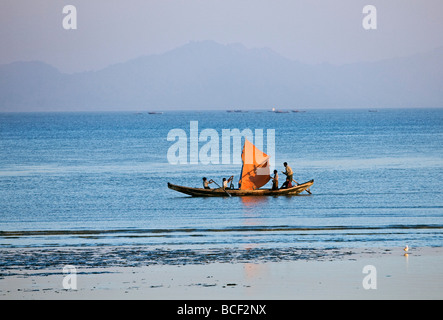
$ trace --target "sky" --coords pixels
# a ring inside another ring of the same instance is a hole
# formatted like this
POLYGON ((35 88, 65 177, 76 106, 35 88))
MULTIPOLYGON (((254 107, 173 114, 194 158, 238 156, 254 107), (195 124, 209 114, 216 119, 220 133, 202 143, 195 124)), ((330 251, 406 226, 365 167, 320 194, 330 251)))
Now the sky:
POLYGON ((337 65, 406 56, 429 51, 443 45, 443 0, 437 0, 57 0, 1 0, 0 5, 0 64, 21 61, 39 60, 54 66, 63 72, 70 73, 101 69, 109 65, 125 61, 145 55, 163 53, 192 41, 211 40, 224 44, 241 43, 249 48, 269 48, 290 59, 312 64, 329 63, 337 65), (64 5, 74 5, 77 10, 77 30, 67 30, 63 29, 63 9, 64 5), (365 30, 361 24, 365 16, 361 9, 369 4, 377 8, 377 30, 365 30))

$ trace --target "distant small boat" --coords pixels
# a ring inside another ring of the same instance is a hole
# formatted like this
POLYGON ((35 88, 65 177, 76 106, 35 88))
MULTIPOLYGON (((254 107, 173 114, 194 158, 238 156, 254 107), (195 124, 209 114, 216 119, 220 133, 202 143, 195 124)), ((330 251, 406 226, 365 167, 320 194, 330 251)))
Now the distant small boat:
POLYGON ((148 112, 148 114, 163 114, 163 112, 158 112, 150 111, 152 112, 148 112))
POLYGON ((304 113, 307 111, 303 110, 292 110, 292 112, 297 113, 304 113))
POLYGON ((278 110, 274 107, 268 112, 279 113, 289 113, 289 111, 285 110, 278 110))
POLYGON ((289 111, 283 110, 275 110, 274 113, 289 113, 289 111))

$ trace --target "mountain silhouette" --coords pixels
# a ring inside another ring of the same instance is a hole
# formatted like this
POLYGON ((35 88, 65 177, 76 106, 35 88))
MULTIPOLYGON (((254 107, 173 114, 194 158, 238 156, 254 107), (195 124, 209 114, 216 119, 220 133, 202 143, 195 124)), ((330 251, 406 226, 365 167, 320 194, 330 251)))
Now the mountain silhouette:
POLYGON ((95 71, 67 74, 61 73, 55 68, 42 62, 16 62, 0 66, 0 111, 78 111, 187 109, 278 108, 318 108, 341 107, 345 108, 418 107, 441 107, 443 103, 443 47, 430 52, 407 57, 388 59, 376 62, 363 62, 338 66, 328 64, 310 65, 287 59, 267 48, 249 49, 240 44, 223 45, 212 41, 189 42, 190 43, 162 54, 144 56, 95 71))

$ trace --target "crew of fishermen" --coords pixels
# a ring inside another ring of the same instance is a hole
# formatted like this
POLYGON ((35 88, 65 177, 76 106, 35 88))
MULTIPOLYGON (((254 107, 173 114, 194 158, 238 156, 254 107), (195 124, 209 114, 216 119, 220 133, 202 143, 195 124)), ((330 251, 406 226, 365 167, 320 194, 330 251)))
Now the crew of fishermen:
MULTIPOLYGON (((299 183, 294 180, 293 179, 293 172, 291 168, 287 163, 288 162, 284 162, 285 171, 282 171, 283 174, 286 175, 286 178, 280 189, 285 189, 293 187, 292 181, 298 184, 299 183)), ((272 190, 279 190, 278 186, 278 182, 279 178, 277 169, 273 171, 274 175, 270 177, 272 181, 272 190)), ((230 189, 234 189, 233 180, 234 176, 230 176, 228 180, 225 178, 223 178, 222 183, 222 188, 224 189, 228 189, 228 183, 230 182, 229 190, 230 189)), ((215 181, 212 180, 212 179, 208 181, 206 177, 203 177, 203 185, 204 189, 210 189, 209 184, 214 183, 218 185, 215 181)))

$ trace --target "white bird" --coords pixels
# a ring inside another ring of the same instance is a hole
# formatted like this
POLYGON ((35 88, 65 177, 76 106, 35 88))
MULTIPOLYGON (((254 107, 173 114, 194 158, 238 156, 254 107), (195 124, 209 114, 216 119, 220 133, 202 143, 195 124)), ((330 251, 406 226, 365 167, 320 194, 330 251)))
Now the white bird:
POLYGON ((409 251, 409 248, 407 244, 406 247, 404 249, 405 252, 409 251))

